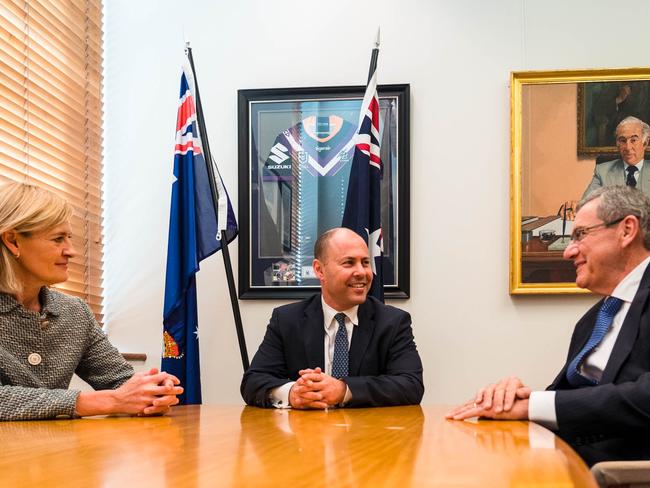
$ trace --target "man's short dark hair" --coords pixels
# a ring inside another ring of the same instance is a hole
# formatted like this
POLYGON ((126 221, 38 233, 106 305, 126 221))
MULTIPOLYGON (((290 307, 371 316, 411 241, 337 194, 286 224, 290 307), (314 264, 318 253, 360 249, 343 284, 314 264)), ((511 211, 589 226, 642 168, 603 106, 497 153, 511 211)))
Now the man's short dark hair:
POLYGON ((640 190, 627 186, 606 186, 598 189, 591 193, 580 201, 577 208, 578 211, 587 203, 598 198, 602 198, 597 207, 597 216, 604 222, 613 222, 619 219, 622 219, 629 215, 636 217, 639 222, 639 226, 645 248, 650 250, 650 198, 640 190))
POLYGON ((329 240, 333 237, 335 233, 341 229, 340 227, 336 228, 330 229, 320 235, 317 239, 314 246, 314 258, 320 261, 324 261, 324 259, 328 245, 329 240))

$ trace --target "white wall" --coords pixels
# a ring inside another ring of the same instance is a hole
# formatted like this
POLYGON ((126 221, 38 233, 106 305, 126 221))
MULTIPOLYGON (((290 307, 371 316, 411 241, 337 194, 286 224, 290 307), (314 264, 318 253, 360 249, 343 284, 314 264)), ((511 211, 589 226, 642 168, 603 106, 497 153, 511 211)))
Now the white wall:
MULTIPOLYGON (((105 0, 105 312, 110 339, 123 351, 148 353, 148 365, 159 366, 165 261, 179 74, 185 38, 192 42, 211 146, 235 206, 237 201, 237 89, 364 84, 376 26, 381 25, 382 41, 378 74, 380 83, 411 83, 411 299, 394 303, 412 313, 416 341, 425 366, 426 403, 453 403, 467 398, 477 387, 507 374, 519 374, 533 387, 545 387, 562 363, 574 322, 595 300, 592 296, 512 297, 508 294, 509 170, 509 72, 523 70, 637 66, 646 64, 650 7, 641 3, 630 9, 605 0, 491 0, 330 1, 318 4, 307 1, 105 0), (625 38, 611 34, 625 29, 625 38)), ((198 279, 204 401, 210 403, 240 403, 239 388, 241 368, 220 254, 204 261, 198 279)), ((251 358, 260 341, 275 301, 241 301, 242 313, 251 358)), ((237 263, 237 245, 230 248, 237 263)))

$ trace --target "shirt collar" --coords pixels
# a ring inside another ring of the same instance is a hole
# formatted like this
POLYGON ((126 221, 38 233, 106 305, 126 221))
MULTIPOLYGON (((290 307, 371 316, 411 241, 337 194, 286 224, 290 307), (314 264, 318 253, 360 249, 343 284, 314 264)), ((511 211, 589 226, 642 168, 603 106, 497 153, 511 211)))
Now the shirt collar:
POLYGON ((331 327, 334 320, 335 315, 340 312, 344 313, 353 325, 358 325, 358 304, 349 309, 341 311, 337 311, 326 303, 322 295, 321 294, 321 298, 324 320, 324 326, 326 331, 331 327))
MULTIPOLYGON (((43 287, 40 292, 40 299, 42 306, 41 315, 51 314, 59 316, 61 307, 61 299, 56 292, 51 291, 48 287, 43 287)), ((5 293, 0 293, 0 312, 8 312, 18 307, 23 308, 21 303, 16 300, 12 295, 5 293)))
POLYGON ((611 294, 611 296, 618 298, 626 302, 631 303, 639 287, 641 280, 650 261, 650 255, 638 265, 627 275, 619 283, 611 294))
POLYGON ((639 173, 641 171, 644 164, 644 159, 643 159, 634 165, 629 164, 625 162, 624 163, 624 170, 628 170, 626 169, 630 166, 634 166, 638 169, 639 173))
POLYGON ((61 294, 56 292, 52 290, 48 287, 43 287, 41 290, 40 295, 42 306, 41 315, 49 314, 56 315, 56 316, 60 315, 62 303, 62 298, 61 294))
POLYGON ((8 312, 21 305, 12 295, 5 293, 0 293, 0 312, 8 312))

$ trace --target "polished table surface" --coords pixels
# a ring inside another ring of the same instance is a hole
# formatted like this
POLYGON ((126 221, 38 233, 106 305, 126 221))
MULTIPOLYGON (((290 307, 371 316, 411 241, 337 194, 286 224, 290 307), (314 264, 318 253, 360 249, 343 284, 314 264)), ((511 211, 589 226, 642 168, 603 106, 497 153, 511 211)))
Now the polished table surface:
POLYGON ((266 410, 249 407, 204 405, 175 407, 170 415, 153 418, 125 417, 0 423, 0 486, 122 487, 127 486, 234 486, 251 487, 274 486, 291 488, 301 486, 473 487, 532 487, 596 487, 587 467, 566 444, 541 427, 526 422, 468 421, 448 421, 443 418, 446 406, 416 406, 368 409, 334 409, 327 411, 266 410))

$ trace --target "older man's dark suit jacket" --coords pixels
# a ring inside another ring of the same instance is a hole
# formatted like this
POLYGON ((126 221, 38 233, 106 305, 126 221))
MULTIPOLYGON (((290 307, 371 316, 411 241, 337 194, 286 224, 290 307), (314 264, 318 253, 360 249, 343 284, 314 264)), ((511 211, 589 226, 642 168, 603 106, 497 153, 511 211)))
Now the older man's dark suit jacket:
MULTIPOLYGON (((413 339, 409 314, 396 308, 385 305, 370 296, 358 309, 359 324, 354 328, 349 353, 349 376, 344 379, 351 391, 352 399, 346 406, 354 407, 417 404, 421 401, 424 391, 422 375, 422 364, 413 339)), ((241 394, 247 404, 262 407, 271 407, 268 395, 270 389, 298 379, 300 369, 321 367, 324 371, 324 321, 320 294, 306 300, 274 309, 263 341, 241 383, 241 394)))
POLYGON ((632 459, 650 459, 650 299, 650 265, 644 273, 638 290, 628 312, 598 386, 572 388, 566 378, 566 367, 586 343, 592 331, 602 300, 589 310, 576 325, 571 341, 566 364, 548 389, 557 391, 555 400, 559 434, 577 450, 589 464, 605 460, 632 459))

